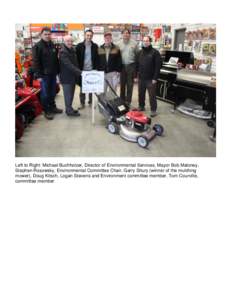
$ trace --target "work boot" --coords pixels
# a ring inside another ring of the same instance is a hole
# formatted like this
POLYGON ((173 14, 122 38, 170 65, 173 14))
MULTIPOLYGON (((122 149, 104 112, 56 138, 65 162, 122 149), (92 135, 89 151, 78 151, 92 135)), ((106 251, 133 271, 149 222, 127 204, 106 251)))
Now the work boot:
POLYGON ((67 113, 66 112, 67 116, 71 116, 76 117, 80 116, 80 113, 77 111, 71 111, 73 112, 68 112, 67 113))
POLYGON ((81 103, 81 107, 80 105, 79 109, 84 109, 85 107, 85 103, 81 103))
POLYGON ((56 107, 54 108, 53 108, 52 112, 55 114, 59 114, 63 113, 63 110, 56 107))
POLYGON ((77 109, 75 112, 74 112, 76 116, 80 116, 81 115, 77 109))
POLYGON ((150 116, 151 117, 155 117, 157 115, 156 111, 151 111, 150 116))
POLYGON ((145 111, 145 107, 138 107, 138 111, 145 111))
POLYGON ((44 115, 47 120, 53 120, 54 118, 54 114, 50 112, 45 112, 44 115))

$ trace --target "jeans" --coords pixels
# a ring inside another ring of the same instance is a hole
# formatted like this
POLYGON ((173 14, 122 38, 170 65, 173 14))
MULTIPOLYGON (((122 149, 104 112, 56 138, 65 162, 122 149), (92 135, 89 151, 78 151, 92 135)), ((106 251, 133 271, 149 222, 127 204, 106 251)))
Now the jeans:
POLYGON ((41 101, 43 108, 44 112, 47 113, 52 112, 54 108, 56 108, 55 100, 56 92, 56 75, 45 75, 42 77, 41 86, 41 101))

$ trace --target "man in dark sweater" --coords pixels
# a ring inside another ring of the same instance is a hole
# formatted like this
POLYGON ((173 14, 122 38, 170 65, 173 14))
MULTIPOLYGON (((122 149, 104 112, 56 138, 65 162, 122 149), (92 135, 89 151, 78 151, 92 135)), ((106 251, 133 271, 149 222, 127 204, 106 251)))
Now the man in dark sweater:
POLYGON ((151 46, 151 39, 148 35, 143 38, 143 45, 142 50, 138 53, 136 66, 137 64, 138 80, 139 102, 139 110, 144 111, 145 109, 145 99, 146 89, 148 90, 151 112, 151 117, 155 117, 157 108, 156 91, 156 85, 160 70, 161 66, 161 57, 159 52, 151 46))
MULTIPOLYGON (((97 70, 98 62, 98 45, 93 42, 92 40, 93 36, 93 32, 90 28, 85 31, 85 40, 77 45, 76 47, 76 51, 78 62, 80 69, 84 71, 88 71, 97 70)), ((81 90, 80 95, 81 108, 85 108, 85 95, 81 90)), ((92 94, 90 94, 89 97, 89 104, 93 103, 92 102, 92 94)), ((81 87, 81 83, 80 81, 80 85, 81 87)))
POLYGON ((41 32, 41 40, 34 46, 32 51, 33 55, 33 68, 35 72, 35 76, 41 83, 41 100, 45 116, 49 120, 53 120, 54 114, 63 112, 62 110, 57 108, 55 103, 56 89, 56 77, 59 72, 59 67, 58 54, 57 50, 51 40, 51 31, 49 27, 44 27, 41 32))
POLYGON ((64 44, 61 49, 59 58, 60 62, 60 80, 63 88, 66 112, 67 116, 72 116, 76 117, 81 115, 78 111, 79 110, 74 110, 72 106, 75 90, 75 86, 78 81, 79 79, 80 81, 81 72, 78 65, 75 49, 74 51, 73 46, 73 41, 71 36, 69 35, 68 35, 64 37, 64 44))

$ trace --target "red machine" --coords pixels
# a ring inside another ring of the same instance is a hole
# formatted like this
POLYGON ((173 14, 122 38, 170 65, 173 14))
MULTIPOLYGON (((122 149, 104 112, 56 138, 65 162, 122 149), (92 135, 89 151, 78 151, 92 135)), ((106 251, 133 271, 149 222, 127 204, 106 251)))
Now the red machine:
POLYGON ((17 116, 16 114, 15 125, 15 130, 16 140, 19 140, 22 136, 24 132, 24 126, 22 116, 18 114, 17 116))
POLYGON ((18 88, 17 91, 18 96, 22 98, 22 99, 23 100, 16 104, 16 109, 26 103, 29 103, 34 107, 35 111, 35 117, 42 113, 42 107, 39 100, 38 95, 38 94, 40 91, 41 90, 29 87, 25 87, 23 88, 18 88))
POLYGON ((38 94, 40 91, 40 89, 36 89, 28 87, 19 87, 17 88, 16 99, 16 107, 15 105, 16 113, 16 119, 15 128, 16 140, 18 140, 22 137, 24 130, 25 127, 37 116, 42 113, 42 107, 39 100, 38 94))
POLYGON ((143 113, 137 110, 133 110, 126 113, 126 118, 142 124, 149 124, 151 123, 151 119, 148 117, 143 113))
POLYGON ((37 88, 41 88, 41 85, 39 80, 33 80, 33 87, 39 89, 37 88))

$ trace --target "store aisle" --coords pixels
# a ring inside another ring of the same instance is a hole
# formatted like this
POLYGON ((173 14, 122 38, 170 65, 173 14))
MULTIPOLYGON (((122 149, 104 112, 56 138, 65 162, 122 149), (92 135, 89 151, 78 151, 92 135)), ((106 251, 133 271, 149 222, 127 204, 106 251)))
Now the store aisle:
MULTIPOLYGON (((42 114, 36 118, 30 126, 26 129, 24 134, 20 141, 16 143, 16 156, 21 157, 118 157, 153 157, 214 157, 216 154, 216 144, 210 141, 209 137, 212 133, 212 129, 207 126, 206 121, 184 115, 179 112, 171 113, 172 105, 158 101, 158 115, 153 119, 153 123, 159 123, 163 125, 165 129, 165 135, 162 137, 156 137, 149 145, 148 149, 140 148, 137 144, 128 142, 117 136, 108 133, 105 127, 105 121, 96 108, 96 121, 94 126, 91 122, 91 107, 87 104, 85 109, 80 111, 81 117, 76 118, 68 117, 64 114, 56 115, 53 121, 46 120, 42 114)), ((62 89, 57 96, 57 107, 64 108, 62 89)), ((79 107, 79 89, 76 90, 73 108, 79 107)), ((133 104, 137 108, 137 87, 134 87, 133 104)))

